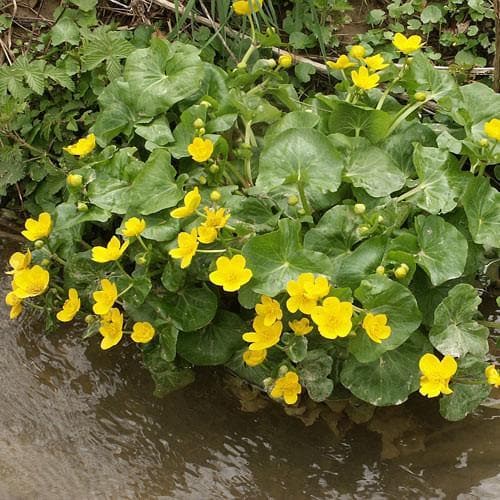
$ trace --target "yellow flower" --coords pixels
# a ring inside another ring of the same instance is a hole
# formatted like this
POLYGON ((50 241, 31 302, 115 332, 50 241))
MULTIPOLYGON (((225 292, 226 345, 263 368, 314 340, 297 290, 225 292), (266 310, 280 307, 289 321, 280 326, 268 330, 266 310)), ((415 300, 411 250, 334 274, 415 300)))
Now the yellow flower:
POLYGON ((243 334, 242 339, 250 343, 249 350, 252 351, 258 351, 269 348, 275 345, 279 342, 283 326, 281 321, 277 321, 268 327, 264 323, 264 318, 260 316, 256 316, 252 324, 254 331, 243 334))
POLYGON ((207 161, 211 156, 213 152, 214 148, 214 143, 209 139, 204 139, 197 137, 193 139, 193 141, 188 147, 188 152, 191 156, 194 161, 201 163, 207 161))
POLYGON ((277 379, 272 390, 270 394, 272 398, 277 399, 283 398, 286 404, 291 405, 295 404, 298 399, 298 394, 302 393, 302 388, 299 382, 299 378, 296 372, 289 371, 282 377, 277 379))
POLYGON ((258 12, 262 6, 264 0, 237 0, 233 2, 232 6, 234 13, 241 16, 245 15, 249 15, 252 13, 258 12))
POLYGON ((253 275, 251 270, 245 267, 247 263, 243 255, 236 255, 230 259, 224 256, 217 259, 216 264, 216 271, 211 272, 209 276, 210 281, 215 284, 223 287, 223 290, 227 292, 233 292, 239 290, 244 285, 249 282, 253 275))
POLYGON ((39 216, 37 220, 30 218, 25 222, 25 226, 26 230, 22 231, 22 235, 26 238, 31 241, 35 241, 43 238, 48 237, 52 229, 52 220, 50 214, 46 212, 42 212, 39 216))
POLYGON ((124 319, 122 313, 116 308, 112 308, 108 313, 101 321, 99 331, 103 337, 100 345, 101 349, 106 350, 114 346, 119 343, 123 335, 123 323, 124 319))
POLYGON ((196 253, 198 247, 197 234, 197 230, 195 227, 190 233, 184 232, 179 233, 177 238, 178 248, 173 249, 168 252, 170 256, 176 259, 182 259, 180 267, 183 269, 187 267, 191 264, 192 259, 196 253))
POLYGON ((128 247, 130 242, 126 239, 123 244, 120 244, 120 240, 114 235, 108 243, 107 247, 97 246, 92 249, 92 260, 99 263, 105 263, 118 260, 123 254, 128 247))
POLYGON ((353 45, 349 53, 350 56, 354 58, 360 59, 364 57, 365 53, 365 48, 361 45, 353 45))
POLYGON ((313 327, 310 323, 309 319, 307 318, 301 318, 303 319, 290 321, 288 324, 290 328, 291 328, 295 335, 301 336, 306 335, 312 331, 313 327))
POLYGON ((72 155, 82 157, 87 155, 92 152, 95 148, 96 144, 96 136, 92 133, 72 144, 62 149, 72 155))
POLYGON ((370 74, 368 70, 365 66, 361 66, 358 71, 351 71, 351 77, 355 86, 364 90, 368 90, 376 87, 381 77, 377 74, 370 74))
POLYGON ((336 62, 331 61, 327 61, 326 64, 330 69, 341 70, 347 69, 347 68, 355 66, 355 63, 351 62, 349 58, 345 55, 341 55, 337 60, 336 62))
POLYGON ((118 291, 116 285, 106 278, 101 281, 101 286, 102 290, 99 290, 93 293, 92 296, 95 302, 93 306, 93 311, 94 313, 102 316, 107 314, 113 306, 118 296, 118 291))
POLYGON ((379 314, 375 315, 371 313, 368 313, 363 320, 362 325, 371 340, 377 343, 380 343, 391 335, 391 327, 387 325, 387 316, 384 314, 379 314))
POLYGON ((289 281, 286 288, 290 298, 287 300, 286 305, 289 311, 294 313, 298 310, 305 314, 310 314, 312 310, 317 304, 318 300, 328 295, 330 288, 328 281, 325 277, 321 276, 314 278, 313 273, 304 273, 298 276, 297 281, 289 281))
POLYGON ((31 265, 32 256, 30 250, 28 249, 25 255, 21 252, 16 252, 12 254, 9 260, 9 264, 13 270, 6 273, 11 275, 21 270, 26 269, 31 265))
POLYGON ((243 354, 243 359, 247 366, 253 367, 258 365, 262 363, 266 359, 267 353, 267 349, 262 349, 260 350, 246 350, 243 354))
POLYGON ((194 189, 186 194, 184 198, 184 206, 173 210, 170 212, 170 216, 174 218, 184 218, 189 216, 193 214, 199 206, 201 202, 201 196, 199 193, 198 187, 195 187, 194 189))
POLYGON ((64 322, 68 322, 72 320, 80 309, 81 303, 76 289, 70 288, 68 292, 68 299, 64 302, 62 310, 58 312, 56 316, 59 321, 64 322))
POLYGON ((263 295, 261 297, 261 303, 257 304, 255 308, 257 315, 262 317, 264 322, 264 326, 269 326, 273 324, 276 320, 282 320, 283 314, 279 302, 267 296, 263 295))
POLYGON ((15 319, 22 313, 23 307, 22 303, 22 299, 20 298, 13 292, 9 292, 5 298, 5 303, 11 307, 10 314, 10 319, 15 319))
POLYGON ((217 229, 213 227, 206 227, 202 225, 198 228, 198 241, 205 244, 209 244, 213 242, 217 239, 218 233, 217 229))
POLYGON ((48 287, 50 277, 49 272, 38 265, 36 265, 31 268, 22 270, 16 273, 13 278, 13 293, 21 299, 38 296, 44 293, 48 287))
POLYGON ((487 382, 492 385, 496 388, 500 388, 500 375, 498 371, 495 367, 494 365, 489 365, 485 370, 485 375, 487 379, 487 382))
POLYGON ((493 119, 485 123, 484 127, 484 131, 487 136, 495 140, 500 141, 500 119, 494 118, 493 119))
POLYGON ((278 64, 285 69, 286 69, 290 68, 293 64, 293 56, 290 54, 283 54, 279 57, 278 62, 278 64))
POLYGON ((122 232, 124 236, 128 238, 133 237, 139 236, 146 228, 146 223, 144 219, 140 219, 136 217, 132 217, 125 222, 125 226, 122 232))
POLYGON ((379 71, 384 69, 389 66, 389 64, 385 62, 383 56, 379 54, 377 54, 372 56, 364 58, 363 60, 366 65, 373 71, 379 71))
POLYGON ((133 332, 131 336, 132 340, 137 343, 146 343, 150 342, 153 338, 155 334, 155 330, 153 326, 148 322, 138 322, 133 325, 133 332))
POLYGON ((350 332, 352 328, 352 316, 353 308, 351 302, 342 302, 336 297, 329 297, 324 300, 322 305, 314 307, 311 313, 312 320, 316 323, 320 334, 324 337, 330 339, 334 339, 338 337, 346 337, 350 332))
POLYGON ((457 372, 457 363, 453 357, 447 355, 440 361, 434 354, 426 353, 420 358, 419 365, 420 370, 423 374, 420 379, 420 387, 419 391, 422 395, 430 398, 438 396, 442 393, 445 394, 450 394, 453 392, 448 385, 452 376, 457 372))
POLYGON ((393 45, 401 52, 405 54, 411 54, 419 49, 423 46, 421 37, 417 35, 413 35, 408 38, 400 33, 396 33, 393 39, 393 45))
POLYGON ((222 229, 226 224, 230 217, 230 213, 226 214, 224 208, 220 208, 216 210, 211 208, 205 207, 206 221, 202 225, 206 227, 213 227, 217 229, 222 229))

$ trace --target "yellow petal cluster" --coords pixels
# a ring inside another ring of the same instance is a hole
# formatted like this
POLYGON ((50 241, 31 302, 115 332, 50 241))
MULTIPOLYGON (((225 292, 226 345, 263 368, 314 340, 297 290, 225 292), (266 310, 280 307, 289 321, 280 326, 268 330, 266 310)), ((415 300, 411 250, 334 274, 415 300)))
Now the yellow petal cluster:
POLYGON ((384 69, 388 67, 390 65, 389 64, 385 62, 383 57, 381 54, 377 54, 372 56, 364 58, 363 61, 368 67, 370 70, 375 71, 379 71, 384 69))
POLYGON ((377 85, 381 77, 377 74, 370 74, 368 70, 365 66, 361 66, 358 71, 355 70, 351 72, 351 77, 355 86, 361 89, 365 90, 369 90, 377 86, 377 85))
POLYGON ((291 328, 295 335, 302 336, 309 334, 313 330, 313 326, 310 323, 309 318, 302 318, 299 320, 293 320, 288 323, 289 327, 291 328))
POLYGON ((326 64, 330 69, 341 70, 342 70, 355 66, 356 64, 351 61, 348 57, 347 55, 341 55, 335 62, 331 61, 327 61, 326 64))
POLYGON ((13 287, 13 292, 17 297, 21 299, 38 296, 44 293, 48 287, 50 277, 49 272, 38 265, 36 265, 30 268, 21 270, 14 274, 12 285, 13 287))
POLYGON ((362 59, 365 55, 366 51, 364 47, 361 45, 355 45, 350 49, 349 54, 350 56, 357 59, 362 59))
POLYGON ((319 300, 328 295, 330 288, 328 281, 325 277, 321 276, 316 277, 311 273, 302 273, 295 282, 292 280, 288 282, 286 289, 290 297, 286 303, 288 310, 293 313, 299 310, 305 314, 311 314, 311 312, 319 300))
POLYGON ((484 124, 484 131, 486 135, 492 139, 499 141, 500 141, 500 119, 497 118, 493 118, 493 119, 489 121, 484 124))
POLYGON ((494 365, 489 365, 485 370, 485 375, 487 379, 487 382, 492 385, 496 388, 500 388, 500 374, 494 365))
POLYGON ((52 219, 50 214, 46 212, 41 212, 37 220, 30 218, 26 220, 25 225, 26 230, 22 231, 22 235, 30 241, 34 241, 45 238, 49 236, 52 229, 52 219))
POLYGON ((209 278, 212 283, 216 285, 222 286, 224 291, 229 292, 233 292, 239 290, 244 285, 249 282, 253 275, 251 270, 246 267, 246 260, 243 255, 236 255, 230 258, 224 256, 218 258, 216 262, 216 270, 210 273, 209 278))
POLYGON ((103 316, 109 313, 110 310, 113 306, 118 296, 118 291, 116 285, 107 279, 101 279, 101 290, 94 292, 92 296, 95 303, 93 306, 93 313, 103 316))
POLYGON ((450 394, 453 392, 449 387, 450 378, 457 372, 457 363, 455 359, 447 354, 441 361, 434 354, 426 353, 420 358, 419 364, 419 368, 422 374, 420 381, 420 387, 419 392, 424 396, 430 398, 439 396, 441 394, 450 394))
POLYGON ((270 326, 276 321, 282 319, 283 315, 279 302, 267 296, 263 295, 261 297, 261 302, 256 305, 255 308, 257 315, 262 317, 265 326, 270 326))
POLYGON ((132 217, 125 222, 124 228, 122 232, 123 236, 128 238, 135 237, 139 236, 146 228, 146 223, 144 219, 140 219, 136 217, 132 217))
POLYGON ((121 244, 119 239, 114 235, 108 243, 106 247, 98 246, 92 248, 92 260, 99 263, 105 263, 118 260, 123 254, 128 247, 130 242, 126 240, 121 244))
POLYGON ((106 350, 118 344, 122 338, 123 334, 123 320, 124 322, 123 314, 116 308, 112 308, 101 320, 99 331, 103 338, 100 345, 101 349, 106 350))
POLYGON ((23 308, 22 299, 20 298, 12 291, 7 294, 5 298, 5 303, 11 307, 10 314, 10 319, 16 319, 22 312, 23 308))
POLYGON ((62 149, 72 155, 82 157, 87 155, 91 153, 95 149, 96 143, 96 136, 92 133, 72 144, 62 149))
POLYGON ((384 314, 379 314, 375 315, 371 313, 367 313, 363 320, 362 325, 370 339, 374 342, 379 343, 388 338, 391 334, 391 327, 387 325, 387 316, 384 314))
POLYGON ((287 405, 291 405, 295 404, 298 399, 298 395, 302 392, 302 388, 299 382, 299 377, 296 372, 289 371, 282 377, 277 379, 272 390, 270 394, 272 398, 277 399, 283 399, 287 405))
POLYGON ((324 337, 330 339, 334 339, 338 337, 346 337, 350 332, 352 328, 352 321, 353 307, 350 302, 342 302, 336 297, 327 297, 323 302, 321 306, 317 306, 312 309, 311 314, 312 319, 317 326, 320 334, 324 337))
POLYGON ((282 68, 286 69, 290 68, 293 64, 293 56, 290 54, 283 54, 278 58, 278 63, 282 68))
POLYGON ((401 52, 407 55, 412 53, 420 49, 423 45, 421 37, 417 35, 413 35, 407 38, 406 36, 400 33, 396 33, 393 39, 393 45, 401 52))
POLYGON ((184 206, 175 209, 170 212, 171 217, 176 218, 183 218, 187 217, 191 215, 196 211, 199 206, 201 202, 201 196, 197 186, 193 190, 187 193, 184 198, 184 206))
POLYGON ((213 242, 217 239, 218 233, 226 224, 231 214, 226 214, 224 208, 215 209, 206 207, 205 208, 206 221, 202 223, 198 229, 198 239, 201 243, 208 244, 213 242))
POLYGON ((184 232, 179 233, 177 239, 178 247, 169 251, 170 256, 175 259, 181 259, 180 267, 183 269, 189 266, 198 248, 198 244, 197 229, 193 228, 190 233, 184 232))
POLYGON ((13 270, 6 273, 12 275, 21 270, 26 269, 31 265, 32 256, 29 248, 25 254, 21 252, 16 252, 12 254, 9 260, 9 264, 12 269, 13 270))
POLYGON ((252 324, 254 331, 243 334, 243 340, 250 343, 249 350, 252 351, 258 351, 269 348, 275 345, 279 342, 283 327, 281 320, 275 322, 269 326, 264 325, 264 318, 260 316, 256 316, 252 324))
POLYGON ((232 8, 236 15, 245 16, 257 12, 261 9, 264 0, 237 0, 232 3, 232 8))
POLYGON ((133 325, 133 331, 131 335, 132 340, 137 343, 146 343, 150 342, 153 338, 155 334, 155 330, 153 326, 148 322, 138 322, 133 325))
POLYGON ((195 137, 187 149, 193 160, 197 162, 202 163, 208 160, 212 156, 214 149, 214 143, 209 139, 204 139, 199 137, 195 137))
POLYGON ((249 349, 244 352, 242 356, 244 361, 247 366, 252 367, 260 365, 267 357, 267 349, 255 350, 251 350, 249 349))
POLYGON ((68 292, 68 299, 64 302, 62 310, 58 312, 56 316, 59 321, 64 322, 68 322, 72 320, 76 315, 80 309, 81 303, 77 290, 74 288, 70 288, 68 292))

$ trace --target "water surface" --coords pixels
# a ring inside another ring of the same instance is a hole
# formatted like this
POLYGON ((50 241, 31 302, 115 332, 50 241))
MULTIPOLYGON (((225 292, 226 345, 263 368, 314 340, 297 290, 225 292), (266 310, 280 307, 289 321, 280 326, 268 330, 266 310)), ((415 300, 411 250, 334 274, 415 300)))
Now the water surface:
MULTIPOLYGON (((273 499, 492 498, 500 499, 500 410, 482 407, 475 415, 457 423, 446 423, 437 414, 435 404, 417 398, 408 410, 399 408, 382 412, 369 426, 356 425, 338 440, 322 420, 307 428, 299 420, 285 415, 278 405, 271 404, 257 413, 242 412, 238 401, 228 389, 223 374, 209 370, 200 371, 198 383, 160 400, 152 396, 152 384, 133 348, 116 348, 106 352, 100 351, 97 338, 81 341, 77 328, 46 336, 38 319, 24 315, 21 322, 11 322, 3 302, 4 292, 0 290, 2 301, 0 309, 0 499, 166 498, 171 499, 273 499), (381 458, 381 432, 386 438, 385 452, 397 457, 389 460, 381 458)), ((5 262, 14 248, 0 242, 0 262, 5 262)), ((8 289, 8 277, 2 274, 0 288, 8 289)))

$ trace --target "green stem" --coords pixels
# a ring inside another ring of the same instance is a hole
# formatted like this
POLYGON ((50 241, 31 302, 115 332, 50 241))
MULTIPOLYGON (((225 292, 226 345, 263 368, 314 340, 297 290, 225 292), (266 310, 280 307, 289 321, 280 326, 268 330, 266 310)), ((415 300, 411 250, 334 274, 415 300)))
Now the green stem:
POLYGON ((498 329, 500 329, 500 322, 497 322, 480 320, 478 323, 489 328, 498 329))
POLYGON ((225 253, 226 251, 226 249, 207 249, 203 250, 201 249, 197 249, 196 253, 225 253))
POLYGON ((304 186, 301 180, 300 179, 297 183, 298 190, 299 192, 299 196, 301 200, 302 206, 304 210, 307 215, 311 215, 312 213, 311 208, 307 199, 305 192, 304 186))
POLYGON ((402 121, 420 107, 424 105, 426 101, 419 101, 412 104, 407 107, 398 115, 386 134, 386 137, 391 135, 393 131, 397 128, 402 121))
POLYGON ((390 92, 394 87, 397 82, 401 79, 406 69, 408 61, 408 57, 407 55, 399 73, 393 81, 388 84, 384 92, 378 102, 376 108, 378 110, 382 109, 384 103, 390 92))
POLYGON ((140 234, 139 236, 138 234, 137 238, 139 242, 143 248, 146 252, 149 252, 149 250, 147 246, 145 244, 140 234))
POLYGON ((129 274, 127 273, 121 264, 117 259, 115 262, 117 266, 123 274, 124 274, 130 278, 129 274))
POLYGON ((425 184, 421 184, 411 189, 405 193, 395 199, 396 202, 399 202, 411 197, 412 196, 418 193, 424 189, 425 188, 425 184))
POLYGON ((126 287, 123 291, 121 291, 117 297, 118 298, 122 296, 128 292, 132 287, 133 289, 133 283, 132 283, 126 287))
MULTIPOLYGON (((251 147, 252 138, 255 141, 251 127, 252 122, 251 120, 245 123, 245 144, 251 147)), ((253 183, 251 167, 251 155, 249 158, 245 158, 245 163, 244 161, 245 169, 245 174, 247 178, 249 185, 253 187, 253 183)))

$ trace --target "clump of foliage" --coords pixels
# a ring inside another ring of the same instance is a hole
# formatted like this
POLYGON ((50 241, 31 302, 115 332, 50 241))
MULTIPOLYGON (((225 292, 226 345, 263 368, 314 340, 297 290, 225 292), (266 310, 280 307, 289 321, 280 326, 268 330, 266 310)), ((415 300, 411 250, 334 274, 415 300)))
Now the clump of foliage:
MULTIPOLYGON (((376 406, 401 404, 414 392, 439 399, 442 415, 456 421, 475 409, 500 382, 498 372, 488 361, 490 333, 478 310, 481 299, 473 285, 478 274, 498 257, 499 196, 488 177, 500 157, 500 97, 482 83, 459 86, 448 73, 436 71, 421 50, 421 38, 395 37, 394 61, 379 55, 370 58, 360 46, 330 64, 333 77, 339 81, 333 94, 316 93, 300 99, 290 77, 293 59, 253 59, 254 43, 234 70, 229 71, 201 59, 199 48, 140 29, 126 35, 104 26, 91 31, 82 26, 83 42, 71 44, 56 61, 36 59, 21 72, 18 67, 2 68, 2 81, 16 81, 1 87, 3 109, 10 113, 2 153, 31 166, 15 175, 37 217, 28 219, 23 234, 32 245, 11 257, 12 291, 5 297, 15 320, 27 306, 44 309, 48 328, 80 318, 87 323, 82 338, 99 337, 102 349, 118 348, 129 340, 139 345, 160 396, 194 381, 193 366, 224 366, 289 406, 306 396, 317 402, 353 396, 376 406), (41 72, 39 88, 27 76, 33 66, 41 72), (435 102, 435 115, 423 114, 425 104, 435 102), (61 118, 46 132, 52 112, 61 118), (404 93, 410 98, 405 104, 393 98, 404 93), (59 69, 59 82, 49 75, 59 69)), ((258 0, 252 5, 241 8, 259 10, 258 0)))

